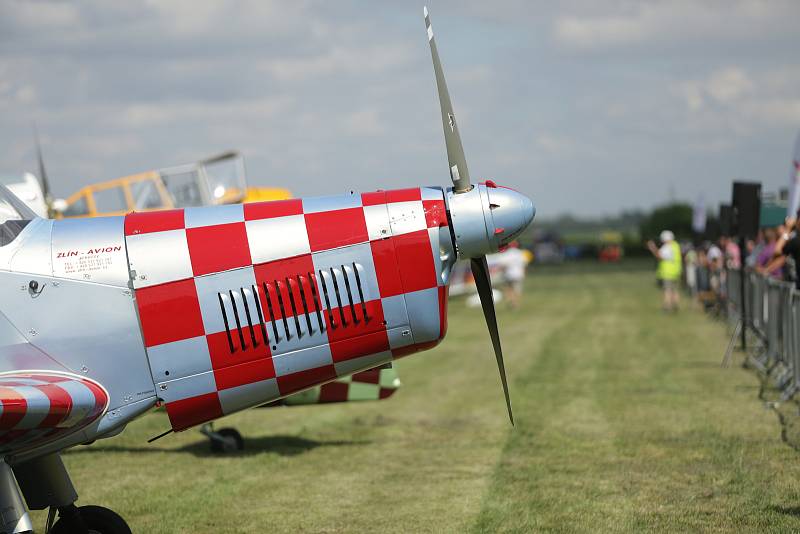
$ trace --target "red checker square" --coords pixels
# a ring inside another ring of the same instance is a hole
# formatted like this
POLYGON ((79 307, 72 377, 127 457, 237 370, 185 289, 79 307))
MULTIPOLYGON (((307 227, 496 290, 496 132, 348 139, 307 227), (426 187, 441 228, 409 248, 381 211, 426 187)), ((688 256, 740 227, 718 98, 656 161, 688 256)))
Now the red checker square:
POLYGON ((379 399, 385 399, 391 396, 395 393, 397 388, 380 388, 379 393, 379 399))
POLYGON ((264 341, 261 325, 254 325, 252 333, 256 341, 255 347, 248 327, 243 328, 241 338, 237 331, 233 328, 229 339, 226 331, 210 334, 206 336, 212 368, 216 370, 253 361, 267 359, 271 363, 271 353, 268 343, 264 341), (244 338, 244 349, 240 341, 244 338), (234 347, 231 353, 231 343, 234 347))
POLYGON ((55 427, 65 419, 72 409, 72 397, 66 390, 56 385, 51 384, 43 386, 37 386, 38 389, 47 396, 50 403, 50 409, 48 414, 39 424, 39 428, 51 428, 55 427))
POLYGON ((170 230, 175 230, 184 228, 184 209, 172 209, 149 212, 136 212, 130 213, 125 216, 124 227, 125 235, 133 235, 170 230))
POLYGON ((368 241, 369 240, 363 207, 344 209, 305 214, 305 218, 311 251, 320 251, 368 241))
POLYGON ((194 279, 180 281, 143 288, 136 290, 136 296, 145 345, 149 347, 175 341, 204 335, 204 328, 194 279))
POLYGON ((392 239, 382 239, 369 242, 370 243, 377 280, 381 297, 386 297, 398 295, 403 293, 403 288, 398 269, 398 265, 394 243, 392 239))
POLYGON ((223 415, 222 409, 217 392, 213 392, 197 396, 170 402, 166 404, 167 411, 173 430, 178 431, 184 430, 193 426, 207 422, 220 417, 223 415))
POLYGON ((289 199, 276 201, 250 203, 244 204, 244 216, 245 220, 253 220, 271 218, 293 215, 299 215, 303 213, 302 204, 302 199, 289 199))
POLYGON ((332 358, 334 362, 339 362, 386 351, 390 348, 387 334, 385 330, 330 343, 330 347, 332 358))
POLYGON ((315 270, 312 258, 310 254, 270 262, 254 266, 254 273, 259 289, 261 303, 266 319, 270 319, 270 313, 274 319, 293 316, 292 303, 299 314, 304 312, 302 301, 303 294, 308 304, 313 303, 313 294, 319 295, 319 288, 315 285, 313 293, 311 285, 316 278, 314 274, 315 270), (269 292, 269 300, 264 293, 265 286, 269 292), (300 294, 300 288, 301 283, 304 293, 300 294), (278 290, 280 290, 280 300, 278 296, 278 290), (283 313, 281 309, 281 302, 283 306, 283 313))
POLYGON ((376 191, 374 192, 367 192, 361 194, 362 206, 367 206, 385 204, 386 202, 386 193, 383 191, 376 191))
POLYGON ((430 241, 427 229, 392 237, 394 243, 398 266, 402 282, 403 292, 409 292, 431 288, 437 286, 435 265, 430 241))
POLYGON ((425 215, 427 228, 432 228, 448 226, 448 222, 444 200, 423 200, 423 208, 425 215))
POLYGON ((355 382, 375 384, 380 384, 380 376, 381 370, 377 368, 375 369, 370 369, 366 371, 359 372, 352 375, 352 381, 355 382))
POLYGON ((0 403, 2 403, 2 413, 0 413, 0 430, 7 430, 11 429, 22 420, 27 411, 27 402, 24 396, 20 395, 17 391, 11 388, 4 387, 0 387, 0 403))
POLYGON ((331 382, 321 386, 318 403, 326 403, 345 402, 348 400, 349 384, 341 382, 331 382))
POLYGON ((417 187, 418 188, 412 188, 393 190, 386 191, 386 202, 389 203, 395 202, 416 201, 422 200, 421 189, 417 187))
POLYGON ((250 251, 244 222, 231 223, 186 229, 187 240, 193 272, 195 276, 224 271, 251 265, 250 251))
POLYGON ((348 304, 344 304, 342 308, 337 307, 331 308, 331 314, 325 314, 326 327, 329 341, 333 342, 360 336, 380 331, 385 333, 385 324, 382 304, 380 300, 365 302, 367 316, 365 320, 361 304, 354 304, 355 315, 348 304), (344 317, 346 327, 342 328, 342 317, 344 317), (334 316, 332 325, 330 321, 330 315, 334 316))
POLYGON ((216 385, 218 390, 222 390, 275 378, 275 371, 271 358, 267 358, 248 362, 233 366, 214 370, 214 374, 216 385))
POLYGON ((282 376, 276 377, 281 395, 287 395, 322 383, 336 378, 336 371, 334 365, 327 365, 310 369, 282 376))

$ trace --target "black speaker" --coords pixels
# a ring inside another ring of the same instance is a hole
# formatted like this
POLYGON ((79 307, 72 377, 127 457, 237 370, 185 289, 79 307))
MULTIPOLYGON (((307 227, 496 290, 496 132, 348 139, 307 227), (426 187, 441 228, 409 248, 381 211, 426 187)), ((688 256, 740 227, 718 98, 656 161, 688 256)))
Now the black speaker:
POLYGON ((752 182, 733 182, 733 204, 735 215, 735 228, 737 235, 747 238, 755 238, 758 234, 760 218, 761 196, 761 184, 752 182))
POLYGON ((719 223, 720 234, 724 236, 732 236, 734 229, 734 216, 733 207, 729 204, 720 204, 719 223))

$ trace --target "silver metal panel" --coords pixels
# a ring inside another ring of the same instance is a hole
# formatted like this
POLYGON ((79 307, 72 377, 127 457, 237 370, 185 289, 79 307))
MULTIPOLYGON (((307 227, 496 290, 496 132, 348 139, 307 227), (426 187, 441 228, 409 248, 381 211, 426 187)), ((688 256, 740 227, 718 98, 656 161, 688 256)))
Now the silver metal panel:
POLYGON ((391 230, 388 211, 386 204, 380 204, 363 207, 369 240, 375 240, 385 238, 391 235, 391 230))
POLYGON ((403 326, 403 327, 391 329, 387 331, 388 341, 389 339, 389 345, 391 349, 396 349, 410 345, 414 343, 413 333, 411 330, 410 326, 403 326))
POLYGON ((129 283, 128 263, 124 238, 124 217, 101 217, 82 219, 69 219, 54 221, 52 236, 52 253, 53 275, 57 277, 127 287, 129 283))
POLYGON ((407 327, 409 323, 405 300, 403 294, 383 298, 381 302, 385 321, 386 321, 386 328, 389 329, 400 327, 407 327))
POLYGON ((423 206, 421 201, 406 201, 402 202, 394 202, 387 205, 390 220, 392 235, 398 235, 426 229, 427 225, 423 206))
POLYGON ((422 343, 435 340, 439 338, 440 330, 439 313, 438 288, 432 288, 405 294, 406 303, 413 336, 415 343, 422 343))
POLYGON ((227 414, 275 400, 280 397, 277 380, 273 378, 219 391, 219 397, 223 412, 227 414))
POLYGON ((110 393, 109 410, 154 395, 154 387, 142 340, 135 305, 129 289, 84 282, 9 273, 0 278, 0 292, 3 296, 3 311, 20 332, 35 346, 76 374, 89 377, 103 385, 110 393), (19 288, 27 283, 34 278, 42 289, 38 296, 19 288))
POLYGON ((230 204, 230 205, 195 207, 185 208, 184 213, 186 228, 191 228, 205 226, 216 225, 244 221, 243 204, 230 204))
POLYGON ((191 278, 193 273, 185 230, 181 229, 126 236, 130 272, 134 279, 133 283, 136 289, 184 279, 191 278))
MULTIPOLYGON (((233 314, 228 291, 233 291, 241 313, 243 306, 241 299, 240 288, 249 288, 257 283, 252 266, 228 271, 202 276, 195 278, 195 282, 206 334, 210 334, 225 331, 225 326, 220 307, 218 293, 223 293, 231 328, 236 327, 233 323, 233 314)), ((255 314, 255 304, 251 292, 248 291, 249 300, 248 304, 252 313, 255 314)), ((240 315, 241 320, 246 324, 246 319, 240 315)))
POLYGON ((335 363, 335 368, 338 376, 344 376, 379 366, 392 361, 392 354, 390 350, 378 353, 335 363))
POLYGON ((173 380, 213 370, 207 342, 205 336, 200 337, 190 338, 151 347, 147 349, 153 377, 155 382, 173 380))
POLYGON ((167 403, 197 396, 215 392, 217 391, 215 378, 213 371, 199 374, 174 380, 158 382, 158 397, 167 403))
POLYGON ((279 354, 273 357, 272 361, 277 375, 281 376, 331 364, 333 363, 330 347, 328 344, 310 347, 305 349, 283 354, 279 354))
MULTIPOLYGON (((352 270, 352 263, 355 262, 359 267, 359 274, 365 301, 377 300, 380 296, 370 243, 363 243, 345 247, 313 253, 312 257, 316 271, 322 270, 329 293, 334 289, 329 268, 333 268, 343 299, 343 306, 347 298, 341 266, 344 265, 348 271, 350 287, 357 294, 353 296, 358 301, 355 276, 352 270)), ((322 306, 326 308, 323 298, 322 306)), ((330 306, 336 306, 332 301, 330 306)), ((321 287, 321 282, 317 284, 321 287)))
POLYGON ((245 221, 252 262, 256 264, 310 253, 310 246, 304 216, 300 215, 289 216, 245 221))
POLYGON ((53 220, 35 219, 29 223, 12 243, 0 248, 0 269, 6 269, 18 272, 47 275, 52 275, 51 244, 53 220))
POLYGON ((360 207, 362 204, 360 195, 351 192, 347 194, 330 196, 311 197, 302 199, 304 213, 311 213, 360 207))

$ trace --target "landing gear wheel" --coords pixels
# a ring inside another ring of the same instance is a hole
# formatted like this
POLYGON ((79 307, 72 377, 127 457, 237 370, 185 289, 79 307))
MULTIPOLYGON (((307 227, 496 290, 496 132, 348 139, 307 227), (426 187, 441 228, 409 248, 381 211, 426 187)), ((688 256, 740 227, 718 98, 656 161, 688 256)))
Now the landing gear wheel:
POLYGON ((89 505, 78 507, 70 506, 60 510, 60 517, 51 530, 49 534, 76 534, 84 532, 88 534, 132 534, 131 530, 123 518, 111 510, 100 506, 89 505))
POLYGON ((210 445, 213 452, 229 452, 240 451, 244 449, 244 440, 240 433, 235 428, 223 428, 215 432, 222 439, 211 439, 210 445))

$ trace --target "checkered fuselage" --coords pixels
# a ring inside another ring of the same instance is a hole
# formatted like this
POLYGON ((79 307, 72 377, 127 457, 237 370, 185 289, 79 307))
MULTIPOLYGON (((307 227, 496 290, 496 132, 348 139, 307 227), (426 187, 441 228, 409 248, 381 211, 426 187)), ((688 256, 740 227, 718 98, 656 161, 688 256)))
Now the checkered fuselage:
POLYGON ((180 430, 390 361, 398 357, 434 346, 446 333, 446 279, 454 256, 442 188, 417 188, 400 190, 261 203, 130 214, 124 220, 125 243, 144 344, 158 397, 165 402, 173 429, 180 430))

